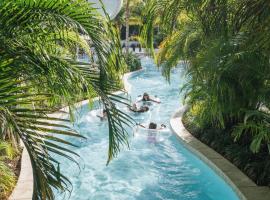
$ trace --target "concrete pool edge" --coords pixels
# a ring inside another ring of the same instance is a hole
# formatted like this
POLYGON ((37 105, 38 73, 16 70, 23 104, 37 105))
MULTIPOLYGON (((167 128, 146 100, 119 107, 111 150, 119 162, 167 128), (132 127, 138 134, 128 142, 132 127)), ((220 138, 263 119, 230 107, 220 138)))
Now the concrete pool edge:
MULTIPOLYGON (((24 146, 21 161, 21 168, 17 183, 12 192, 12 193, 8 199, 11 200, 32 200, 33 188, 34 188, 33 179, 32 167, 30 158, 26 148, 24 146)), ((124 86, 125 91, 129 92, 131 87, 132 86, 128 83, 128 79, 133 76, 136 75, 142 71, 144 70, 142 69, 133 72, 125 73, 122 77, 122 79, 124 86)), ((63 110, 65 112, 69 112, 69 107, 65 107, 60 110, 61 112, 56 112, 49 115, 51 117, 63 117, 68 114, 63 113, 63 110)), ((75 104, 75 108, 78 108, 89 103, 89 100, 84 100, 75 104)), ((117 94, 122 93, 121 91, 118 91, 113 94, 117 94)), ((91 101, 96 101, 100 98, 95 98, 91 101)))
POLYGON ((186 106, 183 106, 174 113, 170 120, 170 125, 172 130, 177 136, 186 148, 196 155, 207 164, 228 183, 237 194, 241 200, 270 200, 270 189, 267 187, 262 187, 258 186, 251 180, 242 172, 235 166, 222 156, 212 149, 206 145, 201 142, 190 134, 185 128, 182 122, 182 116, 187 108, 186 106))
POLYGON ((30 200, 32 199, 33 189, 33 174, 32 169, 31 162, 27 149, 22 145, 23 146, 23 150, 21 160, 21 168, 17 183, 9 198, 9 200, 30 200))

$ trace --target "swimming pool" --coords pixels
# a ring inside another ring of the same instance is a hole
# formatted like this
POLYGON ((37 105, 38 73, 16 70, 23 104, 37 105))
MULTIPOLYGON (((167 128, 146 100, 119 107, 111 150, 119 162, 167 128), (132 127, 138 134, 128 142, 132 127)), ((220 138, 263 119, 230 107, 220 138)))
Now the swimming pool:
MULTIPOLYGON (((230 186, 221 178, 207 165, 185 148, 171 131, 163 131, 153 140, 152 136, 146 131, 139 128, 134 128, 134 136, 130 136, 130 149, 123 149, 117 158, 113 160, 109 166, 106 167, 108 143, 108 130, 107 123, 96 117, 96 111, 91 111, 86 104, 80 108, 75 127, 79 130, 81 134, 88 138, 86 141, 77 141, 79 148, 72 149, 81 156, 80 162, 82 166, 80 171, 76 165, 64 160, 61 166, 62 171, 70 180, 73 184, 73 190, 69 199, 73 200, 166 200, 234 200, 239 199, 230 186)), ((170 86, 161 75, 161 73, 154 65, 151 59, 145 58, 142 61, 144 70, 136 76, 132 76, 128 80, 132 87, 130 93, 133 100, 144 92, 158 96, 162 103, 160 104, 153 104, 149 112, 141 114, 130 113, 137 121, 143 123, 152 121, 160 124, 163 123, 169 125, 170 116, 181 106, 181 101, 182 97, 179 93, 179 89, 184 83, 183 73, 181 68, 173 69, 170 86)), ((63 195, 56 194, 58 200, 63 199, 63 195)), ((128 112, 127 108, 123 108, 128 112)), ((68 199, 67 195, 64 199, 68 199)))

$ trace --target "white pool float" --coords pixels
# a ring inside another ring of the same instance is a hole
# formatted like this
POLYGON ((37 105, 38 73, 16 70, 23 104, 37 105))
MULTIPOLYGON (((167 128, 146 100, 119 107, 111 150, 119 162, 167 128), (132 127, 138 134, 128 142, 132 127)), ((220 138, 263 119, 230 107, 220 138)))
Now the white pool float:
MULTIPOLYGON (((140 127, 136 127, 134 131, 133 130, 134 136, 138 140, 144 140, 148 142, 148 143, 152 143, 154 144, 166 141, 171 135, 171 133, 168 128, 158 129, 160 130, 155 129, 151 129, 145 128, 138 126, 140 127)), ((160 128, 160 126, 157 127, 160 128)))

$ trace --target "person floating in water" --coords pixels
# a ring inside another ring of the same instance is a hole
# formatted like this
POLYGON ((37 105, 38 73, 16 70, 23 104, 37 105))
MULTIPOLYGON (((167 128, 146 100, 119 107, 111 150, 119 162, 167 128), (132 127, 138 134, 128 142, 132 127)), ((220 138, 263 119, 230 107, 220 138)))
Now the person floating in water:
POLYGON ((149 94, 148 93, 144 93, 142 99, 136 102, 141 102, 141 101, 145 102, 149 101, 147 102, 151 101, 157 103, 161 103, 159 100, 150 98, 149 94))
POLYGON ((149 107, 147 106, 141 106, 139 110, 137 106, 135 103, 130 107, 129 108, 131 111, 140 113, 149 111, 149 107))
POLYGON ((102 114, 103 115, 95 115, 101 119, 99 120, 103 120, 107 119, 107 113, 106 109, 103 109, 102 114))
POLYGON ((148 126, 148 127, 147 129, 144 125, 140 124, 136 124, 146 129, 153 130, 161 130, 167 127, 165 126, 167 125, 161 124, 161 126, 162 127, 158 128, 156 123, 150 122, 148 126))
MULTIPOLYGON (((165 126, 167 125, 162 124, 160 128, 158 128, 156 123, 151 122, 148 126, 148 131, 147 140, 150 144, 151 143, 155 144, 157 141, 157 132, 155 131, 160 130, 161 130, 167 127, 165 126)), ((140 126, 147 129, 144 125, 141 124, 137 124, 140 126)))

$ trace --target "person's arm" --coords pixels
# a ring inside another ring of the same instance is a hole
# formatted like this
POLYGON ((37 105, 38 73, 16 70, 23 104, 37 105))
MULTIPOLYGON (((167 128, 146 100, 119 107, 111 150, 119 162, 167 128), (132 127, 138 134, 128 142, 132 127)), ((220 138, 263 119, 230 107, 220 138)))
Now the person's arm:
POLYGON ((142 128, 146 128, 146 127, 139 123, 137 123, 137 126, 141 126, 142 128))
POLYGON ((166 125, 162 124, 161 123, 161 127, 156 130, 162 130, 166 128, 166 125))
POLYGON ((157 103, 161 103, 161 102, 151 98, 148 99, 151 101, 157 103))
POLYGON ((130 111, 135 112, 133 113, 138 113, 140 111, 135 110, 130 107, 130 109, 129 107, 130 111))

